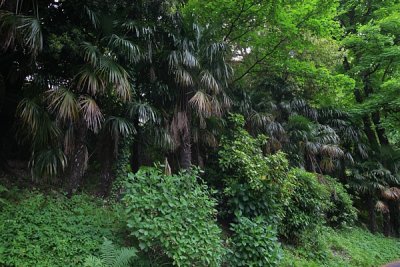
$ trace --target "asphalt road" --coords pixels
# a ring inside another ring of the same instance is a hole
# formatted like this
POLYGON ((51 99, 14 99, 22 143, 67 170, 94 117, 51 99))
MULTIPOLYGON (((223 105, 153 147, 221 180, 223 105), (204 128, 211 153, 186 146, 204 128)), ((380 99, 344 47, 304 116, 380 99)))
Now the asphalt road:
POLYGON ((395 262, 387 264, 381 267, 400 267, 400 261, 396 262, 395 262))

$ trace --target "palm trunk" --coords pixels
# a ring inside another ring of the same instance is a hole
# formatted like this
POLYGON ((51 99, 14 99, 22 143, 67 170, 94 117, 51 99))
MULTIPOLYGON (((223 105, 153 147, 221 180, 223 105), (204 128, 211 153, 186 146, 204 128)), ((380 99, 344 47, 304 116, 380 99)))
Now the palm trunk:
POLYGON ((141 165, 141 147, 139 133, 133 141, 131 149, 132 156, 130 161, 131 163, 131 167, 133 172, 136 173, 139 169, 141 165))
POLYGON ((369 217, 369 228, 372 233, 375 233, 377 230, 376 214, 375 209, 375 203, 374 199, 372 195, 367 195, 366 198, 367 198, 367 202, 369 217))
POLYGON ((192 161, 191 141, 190 128, 189 122, 188 121, 188 126, 184 130, 180 137, 181 139, 180 152, 179 150, 180 156, 180 165, 182 169, 188 169, 191 167, 192 161))
POLYGON ((116 141, 112 137, 109 132, 104 132, 100 138, 99 149, 99 157, 101 165, 100 178, 101 176, 101 195, 105 197, 109 195, 114 176, 113 171, 113 163, 115 159, 116 151, 116 141))
POLYGON ((87 149, 85 141, 86 141, 87 129, 85 123, 82 121, 77 124, 75 131, 75 142, 71 151, 69 159, 69 168, 67 178, 67 190, 68 196, 73 195, 78 189, 81 184, 83 176, 86 170, 88 157, 87 149))
POLYGON ((388 237, 389 236, 391 236, 391 221, 390 217, 391 219, 390 212, 388 211, 384 213, 383 214, 383 229, 384 235, 388 237))
POLYGON ((391 214, 390 221, 392 233, 392 235, 396 237, 400 237, 400 219, 399 200, 389 201, 389 209, 391 214))

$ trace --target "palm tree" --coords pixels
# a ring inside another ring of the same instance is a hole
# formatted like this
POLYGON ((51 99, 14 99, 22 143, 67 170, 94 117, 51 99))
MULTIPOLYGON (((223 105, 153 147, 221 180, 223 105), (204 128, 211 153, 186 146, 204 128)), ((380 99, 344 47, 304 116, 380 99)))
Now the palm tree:
POLYGON ((354 131, 344 112, 331 109, 318 109, 310 106, 307 101, 295 95, 298 88, 289 82, 279 78, 275 78, 266 82, 260 88, 249 93, 243 92, 239 92, 237 108, 246 117, 246 127, 248 131, 254 135, 261 133, 265 134, 269 137, 265 153, 273 153, 281 149, 288 152, 292 163, 313 172, 326 172, 330 173, 338 167, 339 162, 344 161, 352 161, 352 151, 348 151, 343 147, 342 138, 342 134, 353 133, 354 137, 352 141, 356 142, 360 139, 354 139, 359 136, 354 131))
MULTIPOLYGON (((87 137, 89 132, 97 134, 101 131, 104 121, 110 132, 110 137, 117 139, 116 131, 123 135, 133 131, 129 123, 110 114, 103 114, 101 106, 106 102, 115 99, 123 103, 131 100, 131 78, 121 61, 122 55, 127 56, 123 59, 130 64, 137 62, 140 55, 138 47, 126 37, 118 35, 116 29, 110 34, 105 34, 99 27, 99 15, 85 7, 87 17, 92 24, 92 32, 88 37, 88 41, 83 41, 79 48, 80 66, 75 64, 75 59, 71 59, 70 64, 77 70, 64 77, 42 77, 38 74, 32 75, 28 85, 45 88, 44 92, 37 94, 33 98, 22 100, 19 106, 18 114, 24 127, 28 130, 25 135, 31 139, 33 154, 31 160, 31 165, 34 170, 39 170, 38 174, 42 174, 41 170, 52 170, 44 174, 52 176, 65 169, 68 161, 67 178, 67 188, 69 193, 73 193, 79 186, 86 169, 88 160, 87 137), (41 155, 46 152, 47 158, 41 155)), ((112 145, 111 141, 104 144, 112 145)))
POLYGON ((227 88, 227 83, 232 74, 232 70, 226 60, 227 47, 222 43, 209 43, 201 38, 202 31, 197 25, 193 24, 188 30, 182 22, 178 20, 176 27, 181 32, 175 32, 171 34, 171 48, 168 53, 167 61, 168 59, 169 86, 175 90, 173 93, 174 102, 172 107, 173 111, 171 123, 171 131, 175 141, 179 149, 180 167, 186 169, 190 167, 192 163, 192 146, 193 140, 192 125, 198 122, 199 129, 205 129, 207 124, 206 120, 214 116, 220 117, 225 109, 230 106, 230 101, 223 89, 227 88))
POLYGON ((384 208, 383 202, 377 202, 382 195, 383 195, 385 199, 394 199, 391 193, 391 186, 399 184, 400 180, 398 176, 393 174, 390 170, 386 168, 380 163, 377 161, 372 160, 357 164, 351 170, 352 174, 349 181, 349 186, 364 197, 369 214, 369 227, 371 232, 377 232, 376 212, 375 211, 377 206, 382 212, 384 208))

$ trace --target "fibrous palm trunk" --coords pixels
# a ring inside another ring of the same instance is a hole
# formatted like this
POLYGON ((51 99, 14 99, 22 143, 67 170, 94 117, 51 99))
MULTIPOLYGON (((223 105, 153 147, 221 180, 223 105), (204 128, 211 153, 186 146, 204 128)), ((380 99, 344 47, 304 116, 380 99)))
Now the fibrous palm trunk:
POLYGON ((392 233, 392 235, 396 237, 400 237, 400 213, 399 200, 389 201, 389 209, 391 214, 390 221, 392 233))
POLYGON ((88 155, 86 144, 86 140, 87 130, 86 124, 81 120, 76 126, 75 131, 74 129, 75 135, 75 140, 73 146, 70 150, 69 155, 69 163, 67 175, 67 191, 69 196, 75 193, 81 184, 83 176, 85 172, 87 167, 88 155))
POLYGON ((112 183, 114 179, 113 166, 114 161, 116 157, 116 149, 117 145, 116 142, 108 131, 104 131, 101 135, 98 146, 100 164, 101 164, 100 176, 101 180, 101 189, 100 194, 105 197, 109 195, 112 183))
POLYGON ((373 196, 372 194, 370 195, 366 195, 367 201, 369 220, 369 228, 372 233, 375 233, 377 230, 376 214, 375 207, 375 201, 373 196))
POLYGON ((390 217, 391 219, 390 212, 388 211, 384 213, 383 214, 383 231, 385 236, 391 236, 391 221, 390 217))
POLYGON ((190 126, 188 126, 183 132, 180 137, 181 138, 180 153, 180 164, 182 169, 189 169, 191 165, 192 161, 191 141, 190 130, 190 126))

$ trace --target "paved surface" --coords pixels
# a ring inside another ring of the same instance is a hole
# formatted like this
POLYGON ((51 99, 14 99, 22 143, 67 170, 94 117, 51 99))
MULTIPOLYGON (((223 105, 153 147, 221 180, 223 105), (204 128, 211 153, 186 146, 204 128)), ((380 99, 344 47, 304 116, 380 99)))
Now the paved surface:
POLYGON ((396 262, 395 262, 387 264, 381 267, 400 267, 400 261, 396 262))

